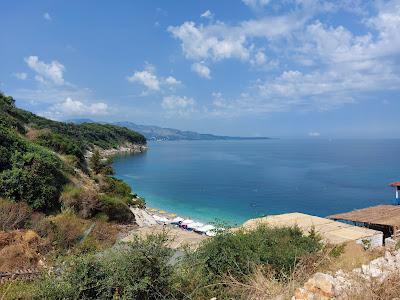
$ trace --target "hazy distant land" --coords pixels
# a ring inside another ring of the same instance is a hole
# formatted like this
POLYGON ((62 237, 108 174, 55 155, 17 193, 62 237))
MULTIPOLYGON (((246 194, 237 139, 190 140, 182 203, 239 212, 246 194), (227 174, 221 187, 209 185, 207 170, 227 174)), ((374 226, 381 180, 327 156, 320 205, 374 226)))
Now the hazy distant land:
MULTIPOLYGON (((248 137, 226 136, 222 136, 211 134, 207 134, 190 131, 184 131, 176 129, 170 128, 164 128, 159 126, 151 125, 142 125, 131 122, 125 121, 127 122, 112 122, 112 124, 125 127, 132 130, 136 131, 144 135, 147 140, 159 141, 168 140, 174 141, 179 140, 259 140, 272 139, 269 137, 248 137)), ((88 122, 96 122, 89 119, 73 119, 66 121, 78 124, 88 122)))

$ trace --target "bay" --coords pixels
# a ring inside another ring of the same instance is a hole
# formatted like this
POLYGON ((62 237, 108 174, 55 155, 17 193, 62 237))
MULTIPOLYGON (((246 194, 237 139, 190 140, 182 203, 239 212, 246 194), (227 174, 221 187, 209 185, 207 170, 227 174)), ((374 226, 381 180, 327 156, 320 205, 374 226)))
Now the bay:
POLYGON ((388 186, 389 183, 400 179, 400 140, 328 140, 322 139, 296 140, 270 139, 272 140, 198 141, 149 142, 149 151, 143 154, 119 156, 114 159, 113 166, 117 177, 127 182, 134 191, 145 198, 148 206, 162 209, 205 222, 218 220, 238 224, 248 219, 268 214, 277 214, 291 212, 302 212, 319 216, 323 216, 378 204, 394 204, 394 190, 388 186))

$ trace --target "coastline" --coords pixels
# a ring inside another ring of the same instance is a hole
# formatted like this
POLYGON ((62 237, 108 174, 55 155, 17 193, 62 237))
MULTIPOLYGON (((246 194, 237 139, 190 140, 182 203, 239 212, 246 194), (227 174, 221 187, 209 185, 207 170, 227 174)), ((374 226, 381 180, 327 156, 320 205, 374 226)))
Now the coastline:
POLYGON ((117 148, 105 149, 100 150, 100 154, 105 157, 111 157, 116 155, 125 154, 139 154, 144 152, 148 150, 148 146, 143 144, 124 143, 126 144, 121 145, 117 148))

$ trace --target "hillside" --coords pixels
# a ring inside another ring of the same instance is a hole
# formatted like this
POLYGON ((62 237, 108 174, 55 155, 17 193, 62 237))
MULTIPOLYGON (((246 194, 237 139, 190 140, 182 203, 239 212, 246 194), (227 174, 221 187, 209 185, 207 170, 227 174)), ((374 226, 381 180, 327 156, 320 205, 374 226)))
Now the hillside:
MULTIPOLYGON (((267 137, 245 137, 223 136, 216 135, 210 134, 205 134, 192 131, 184 131, 176 129, 170 128, 166 128, 158 126, 152 125, 142 125, 131 122, 113 122, 112 124, 128 128, 135 131, 140 133, 145 136, 147 140, 151 140, 160 141, 169 140, 173 141, 178 140, 246 140, 267 139, 271 139, 267 137)), ((71 119, 66 121, 77 124, 92 123, 93 121, 89 119, 71 119)))
POLYGON ((182 131, 177 129, 158 127, 160 126, 146 125, 140 125, 130 122, 115 122, 113 124, 125 127, 139 132, 145 136, 149 140, 243 140, 266 139, 270 139, 267 137, 243 137, 223 136, 208 134, 199 133, 191 131, 182 131))
MULTIPOLYGON (((100 183, 113 181, 114 186, 117 180, 106 176, 113 173, 109 162, 99 159, 97 163, 97 172, 93 172, 94 166, 90 166, 85 158, 86 153, 128 144, 146 144, 146 140, 143 135, 125 128, 113 125, 90 123, 78 125, 54 121, 41 117, 27 111, 17 108, 13 98, 0 93, 0 197, 19 202, 26 202, 32 209, 46 212, 57 210, 66 205, 60 199, 67 185, 75 188, 95 190, 95 194, 100 192, 101 187, 100 183)), ((126 185, 126 196, 130 194, 130 188, 126 185)))

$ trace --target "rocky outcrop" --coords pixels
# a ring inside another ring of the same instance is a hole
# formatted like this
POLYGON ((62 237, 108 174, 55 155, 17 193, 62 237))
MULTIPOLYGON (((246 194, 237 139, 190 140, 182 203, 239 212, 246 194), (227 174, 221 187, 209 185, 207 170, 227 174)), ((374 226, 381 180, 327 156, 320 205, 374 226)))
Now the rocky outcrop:
MULTIPOLYGON (((116 148, 104 149, 97 148, 99 151, 101 156, 104 157, 109 157, 122 154, 136 154, 145 152, 149 148, 145 145, 141 144, 139 144, 126 143, 116 148)), ((85 155, 86 160, 89 160, 91 156, 92 156, 94 151, 87 151, 85 155)))
POLYGON ((145 210, 143 209, 135 208, 131 207, 130 209, 133 214, 134 214, 135 218, 135 223, 140 227, 145 227, 150 226, 157 225, 157 223, 155 219, 145 210))
POLYGON ((127 143, 127 144, 122 145, 117 148, 107 149, 101 150, 100 153, 102 156, 107 157, 116 155, 121 154, 127 154, 142 153, 146 151, 147 150, 147 146, 146 145, 138 144, 127 143))
POLYGON ((348 295, 350 290, 354 291, 358 290, 362 293, 363 286, 366 283, 373 281, 383 282, 386 279, 400 270, 400 251, 395 251, 391 252, 387 251, 384 256, 373 260, 368 264, 355 269, 352 272, 346 273, 341 270, 338 271, 334 274, 316 273, 305 283, 303 287, 296 290, 292 300, 316 300, 349 299, 348 295))

